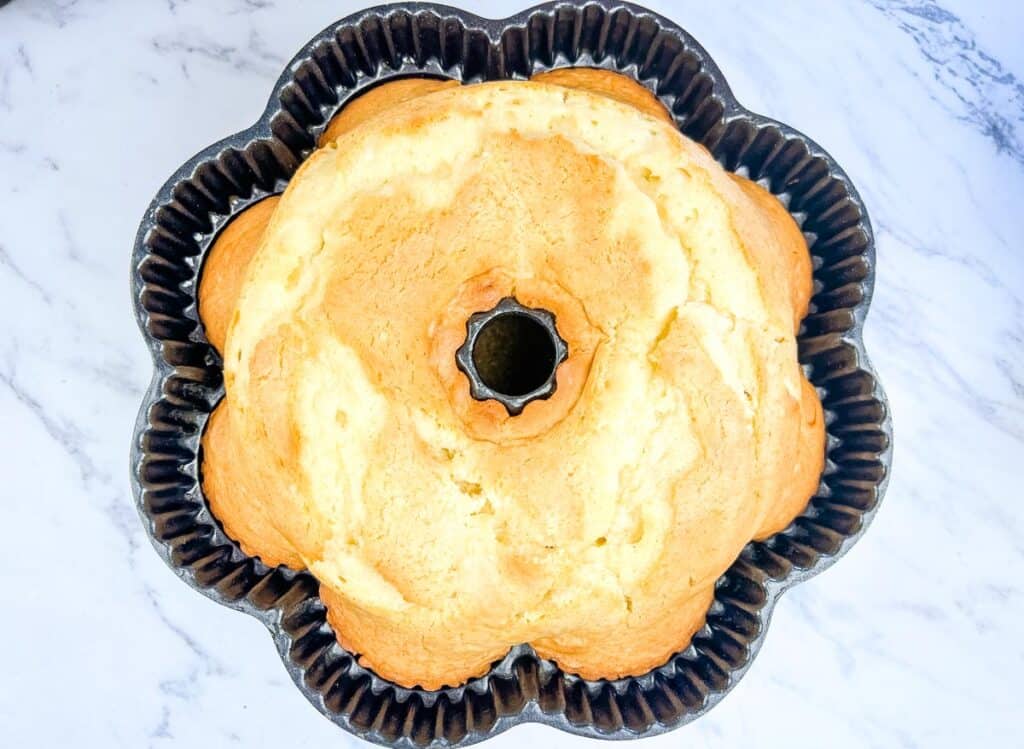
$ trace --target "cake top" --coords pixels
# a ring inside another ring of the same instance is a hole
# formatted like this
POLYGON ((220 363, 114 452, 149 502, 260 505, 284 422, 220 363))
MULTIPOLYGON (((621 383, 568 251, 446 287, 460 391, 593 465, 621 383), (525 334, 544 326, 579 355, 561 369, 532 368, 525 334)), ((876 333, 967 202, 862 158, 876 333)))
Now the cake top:
POLYGON ((430 687, 455 684, 481 672, 513 645, 526 641, 570 671, 595 678, 637 673, 659 664, 688 641, 707 607, 713 584, 746 542, 787 525, 816 486, 823 456, 820 405, 797 363, 795 332, 810 293, 810 264, 800 231, 776 200, 754 184, 734 178, 664 119, 607 96, 539 82, 500 82, 438 90, 370 115, 311 156, 290 182, 244 275, 224 345, 226 397, 220 453, 230 446, 231 492, 243 499, 247 543, 268 559, 308 567, 318 579, 341 639, 387 679, 430 687), (469 318, 508 299, 550 313, 566 349, 553 393, 512 415, 499 401, 475 399, 456 361, 469 318))

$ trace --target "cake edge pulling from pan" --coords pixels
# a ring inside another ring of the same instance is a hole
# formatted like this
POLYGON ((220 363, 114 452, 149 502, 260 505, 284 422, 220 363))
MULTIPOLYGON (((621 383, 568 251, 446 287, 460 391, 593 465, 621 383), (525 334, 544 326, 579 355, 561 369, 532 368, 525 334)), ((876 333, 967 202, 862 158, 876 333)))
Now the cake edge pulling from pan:
POLYGON ((885 490, 891 462, 891 424, 884 395, 864 351, 861 334, 873 286, 874 246, 866 210, 842 170, 819 146, 789 127, 742 109, 705 51, 680 27, 641 7, 604 0, 580 5, 546 4, 504 20, 488 20, 444 6, 412 3, 369 9, 343 19, 317 35, 287 66, 257 124, 209 147, 185 163, 158 192, 140 226, 132 258, 132 292, 138 321, 154 358, 155 372, 137 421, 131 457, 133 491, 152 543, 178 576, 212 599, 255 616, 268 626, 294 683, 323 714, 361 738, 393 746, 466 745, 525 721, 541 722, 581 735, 610 738, 640 737, 663 732, 706 713, 742 677, 761 644, 776 597, 789 587, 821 571, 852 546, 867 527, 885 490), (365 670, 335 642, 310 574, 269 568, 243 554, 210 516, 198 485, 200 434, 222 391, 218 358, 198 325, 195 298, 202 257, 220 228, 236 213, 269 194, 277 193, 311 149, 331 116, 352 96, 380 81, 416 74, 472 81, 526 77, 535 72, 572 65, 602 67, 631 75, 657 94, 684 133, 707 146, 726 169, 749 175, 780 197, 803 228, 815 260, 815 296, 799 337, 800 355, 827 409, 828 457, 820 491, 790 528, 764 542, 749 544, 719 583, 707 623, 686 650, 641 677, 590 682, 565 674, 524 647, 515 648, 485 676, 463 686, 434 692, 396 687, 365 670))

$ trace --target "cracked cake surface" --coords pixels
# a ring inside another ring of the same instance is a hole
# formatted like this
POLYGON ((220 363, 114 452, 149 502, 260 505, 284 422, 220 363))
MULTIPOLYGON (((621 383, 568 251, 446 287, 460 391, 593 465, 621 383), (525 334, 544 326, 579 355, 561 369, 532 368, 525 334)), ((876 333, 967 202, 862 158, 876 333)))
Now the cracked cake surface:
POLYGON ((223 354, 226 395, 204 433, 203 487, 214 513, 249 555, 314 573, 338 639, 378 674, 401 685, 439 688, 482 674, 513 645, 525 642, 569 672, 593 679, 643 674, 686 646, 704 620, 715 582, 752 538, 765 538, 787 526, 817 488, 824 458, 824 426, 819 399, 798 365, 795 335, 811 294, 811 261, 799 228, 776 198, 753 182, 729 174, 700 146, 678 133, 645 88, 608 71, 566 72, 533 81, 376 87, 342 111, 280 198, 267 198, 233 220, 219 236, 203 271, 198 302, 209 339, 223 354), (552 313, 568 351, 551 398, 531 402, 515 417, 496 402, 474 400, 454 358, 470 316, 509 297, 552 313))

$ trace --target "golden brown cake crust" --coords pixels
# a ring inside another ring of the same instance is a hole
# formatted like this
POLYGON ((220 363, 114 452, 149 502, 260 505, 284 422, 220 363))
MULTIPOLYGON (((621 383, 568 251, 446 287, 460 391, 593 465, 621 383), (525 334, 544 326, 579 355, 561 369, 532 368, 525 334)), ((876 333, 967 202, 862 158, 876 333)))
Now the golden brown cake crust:
MULTIPOLYGON (((229 535, 237 541, 246 553, 259 557, 268 565, 284 564, 300 570, 304 565, 301 559, 268 522, 258 503, 251 501, 246 490, 249 484, 236 480, 236 465, 231 458, 233 449, 226 398, 214 411, 203 437, 203 487, 214 514, 220 519, 229 535)), ((249 207, 233 218, 219 234, 207 254, 198 290, 199 312, 208 340, 219 352, 223 352, 227 328, 235 311, 239 292, 249 266, 279 201, 280 196, 270 196, 249 207)), ((326 145, 360 123, 398 103, 458 84, 456 81, 424 78, 403 78, 375 86, 354 99, 330 121, 319 141, 320 146, 326 145)))
POLYGON ((442 89, 459 86, 459 82, 454 80, 414 77, 398 79, 374 86, 351 101, 331 120, 319 140, 318 145, 324 147, 363 122, 399 104, 442 89))
POLYGON ((586 91, 618 101, 672 125, 673 118, 653 93, 633 79, 619 73, 599 68, 576 67, 574 68, 561 68, 536 74, 531 77, 531 81, 586 91))
POLYGON ((227 328, 234 313, 238 295, 251 258, 256 251, 279 200, 279 196, 270 196, 254 204, 232 219, 221 231, 208 252, 200 279, 198 294, 199 311, 208 340, 219 352, 223 352, 227 328))
POLYGON ((545 84, 505 82, 438 91, 375 113, 312 156, 293 179, 245 273, 224 347, 227 396, 204 435, 204 486, 216 514, 249 553, 314 572, 339 639, 381 675, 403 685, 438 688, 481 674, 513 644, 530 641, 540 654, 589 679, 644 673, 684 647, 703 621, 715 582, 747 541, 785 527, 818 485, 824 451, 820 403, 797 365, 794 333, 810 294, 810 264, 800 231, 773 196, 750 182, 731 178, 699 147, 656 118, 593 93, 545 84), (453 360, 469 315, 510 294, 553 312, 571 355, 559 370, 556 395, 511 418, 496 403, 474 401, 453 360))

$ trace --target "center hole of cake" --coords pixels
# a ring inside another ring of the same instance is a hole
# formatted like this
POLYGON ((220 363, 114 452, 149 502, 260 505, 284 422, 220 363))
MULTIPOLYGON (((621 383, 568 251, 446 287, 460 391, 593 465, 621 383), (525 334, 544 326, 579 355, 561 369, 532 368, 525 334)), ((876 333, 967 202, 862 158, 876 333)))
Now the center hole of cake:
POLYGON ((556 346, 549 331, 537 320, 525 314, 510 312, 493 317, 480 329, 472 349, 473 364, 481 381, 489 388, 497 393, 512 396, 520 396, 533 392, 545 384, 552 375, 556 365, 556 346))

